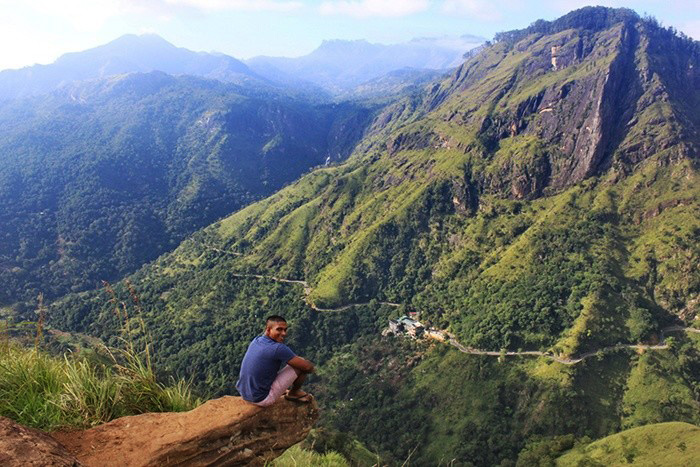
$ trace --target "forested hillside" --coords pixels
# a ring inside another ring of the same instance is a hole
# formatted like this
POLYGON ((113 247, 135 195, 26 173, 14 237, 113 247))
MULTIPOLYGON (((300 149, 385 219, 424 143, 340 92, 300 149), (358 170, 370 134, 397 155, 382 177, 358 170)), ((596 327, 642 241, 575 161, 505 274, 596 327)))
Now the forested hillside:
MULTIPOLYGON (((144 267, 115 288, 125 304, 133 302, 129 283, 139 296, 138 308, 154 339, 158 362, 165 371, 194 376, 200 390, 231 392, 243 351, 267 314, 282 313, 290 318, 292 348, 320 363, 315 383, 327 427, 348 430, 372 449, 399 463, 409 456, 420 466, 455 459, 467 465, 496 465, 563 436, 596 438, 639 425, 668 421, 700 422, 700 346, 696 334, 682 330, 698 324, 700 218, 698 162, 700 119, 700 45, 626 9, 584 8, 552 22, 538 22, 524 30, 505 33, 425 93, 398 101, 382 111, 347 163, 314 171, 278 192, 192 235, 175 250, 144 267), (452 332, 463 345, 485 350, 540 350, 565 357, 599 353, 573 365, 527 356, 500 358, 469 355, 444 345, 379 336, 388 319, 409 310, 418 312, 421 321, 452 332), (662 343, 656 348, 624 348, 635 343, 662 343)), ((106 337, 119 324, 107 295, 98 292, 71 295, 51 306, 53 325, 106 337)))
POLYGON ((119 278, 174 247, 190 233, 291 182, 312 167, 344 159, 362 135, 372 110, 353 104, 312 104, 253 86, 243 87, 190 77, 173 77, 160 72, 119 76, 67 86, 49 96, 13 101, 0 106, 0 283, 0 306, 35 297, 41 291, 51 298, 72 291, 99 286, 101 280, 119 278))

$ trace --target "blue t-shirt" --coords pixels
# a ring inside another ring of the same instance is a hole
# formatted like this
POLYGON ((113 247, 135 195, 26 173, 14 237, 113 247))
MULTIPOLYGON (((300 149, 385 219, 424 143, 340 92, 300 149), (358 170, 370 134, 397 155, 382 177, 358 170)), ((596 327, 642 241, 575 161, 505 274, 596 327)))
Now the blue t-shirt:
POLYGON ((249 346, 242 362, 239 379, 235 386, 244 399, 253 402, 259 402, 266 398, 270 390, 271 386, 281 367, 296 355, 289 347, 263 335, 254 338, 249 346))

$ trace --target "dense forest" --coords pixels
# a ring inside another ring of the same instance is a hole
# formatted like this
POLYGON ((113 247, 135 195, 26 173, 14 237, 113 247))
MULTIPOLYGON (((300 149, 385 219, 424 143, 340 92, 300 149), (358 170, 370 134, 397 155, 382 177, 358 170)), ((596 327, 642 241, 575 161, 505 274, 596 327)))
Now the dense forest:
POLYGON ((51 95, 9 102, 0 107, 0 222, 3 226, 0 247, 0 304, 6 305, 36 297, 42 291, 48 298, 99 286, 101 280, 119 278, 172 249, 190 233, 291 182, 312 167, 345 159, 362 135, 372 110, 356 104, 313 104, 253 86, 243 87, 189 77, 174 78, 159 71, 146 74, 132 74, 69 86, 51 95))

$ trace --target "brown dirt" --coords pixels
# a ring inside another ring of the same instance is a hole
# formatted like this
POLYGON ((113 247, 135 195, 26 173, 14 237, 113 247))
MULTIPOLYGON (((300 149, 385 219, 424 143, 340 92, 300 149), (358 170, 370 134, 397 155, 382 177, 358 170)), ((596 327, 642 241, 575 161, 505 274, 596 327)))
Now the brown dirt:
POLYGON ((184 465, 193 466, 216 465, 263 465, 306 437, 318 416, 318 410, 315 402, 308 404, 295 403, 281 399, 271 407, 261 408, 248 403, 237 397, 226 396, 209 402, 191 411, 182 413, 151 413, 121 418, 88 430, 72 432, 56 432, 51 435, 63 444, 81 462, 88 466, 167 466, 184 465))

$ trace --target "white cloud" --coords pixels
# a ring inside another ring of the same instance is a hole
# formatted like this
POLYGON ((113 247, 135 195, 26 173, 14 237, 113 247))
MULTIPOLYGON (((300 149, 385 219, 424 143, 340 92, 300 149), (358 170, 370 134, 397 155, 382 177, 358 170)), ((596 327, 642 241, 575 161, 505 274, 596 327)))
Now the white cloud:
POLYGON ((409 43, 416 45, 432 48, 436 46, 443 48, 451 49, 457 51, 463 51, 468 50, 484 42, 486 39, 473 36, 442 36, 440 37, 424 37, 412 39, 409 43))
POLYGON ((277 11, 282 12, 296 10, 302 8, 304 4, 300 1, 288 0, 163 0, 167 5, 189 7, 206 11, 277 11))
POLYGON ((430 5, 429 0, 336 0, 322 2, 319 9, 321 14, 328 15, 345 15, 359 17, 368 17, 372 16, 387 17, 398 17, 412 14, 427 10, 430 5))
MULTIPOLYGON (((126 3, 120 0, 63 0, 59 1, 51 0, 23 0, 22 6, 30 10, 35 14, 61 20, 78 32, 93 32, 99 30, 107 20, 125 12, 129 7, 126 3)), ((3 12, 10 11, 14 2, 4 0, 0 0, 0 6, 3 12)))
POLYGON ((458 14, 468 16, 478 20, 489 21, 496 21, 502 19, 501 10, 505 9, 503 5, 498 6, 493 2, 482 0, 445 0, 442 6, 443 12, 447 14, 458 14))
POLYGON ((14 68, 18 68, 36 63, 50 63, 62 52, 61 45, 57 45, 54 37, 41 31, 36 31, 32 36, 32 40, 18 40, 18 38, 24 39, 26 34, 26 27, 20 23, 11 24, 3 22, 0 26, 0 42, 6 44, 0 57, 0 70, 14 68))
MULTIPOLYGON (((299 0, 59 0, 23 0, 23 5, 36 13, 56 18, 65 19, 78 26, 88 27, 97 30, 108 20, 113 17, 136 13, 154 13, 172 15, 175 11, 185 8, 207 12, 216 11, 275 11, 284 12, 298 9, 303 7, 303 2, 299 0)), ((0 0, 0 9, 7 10, 11 8, 13 0, 0 0)))

